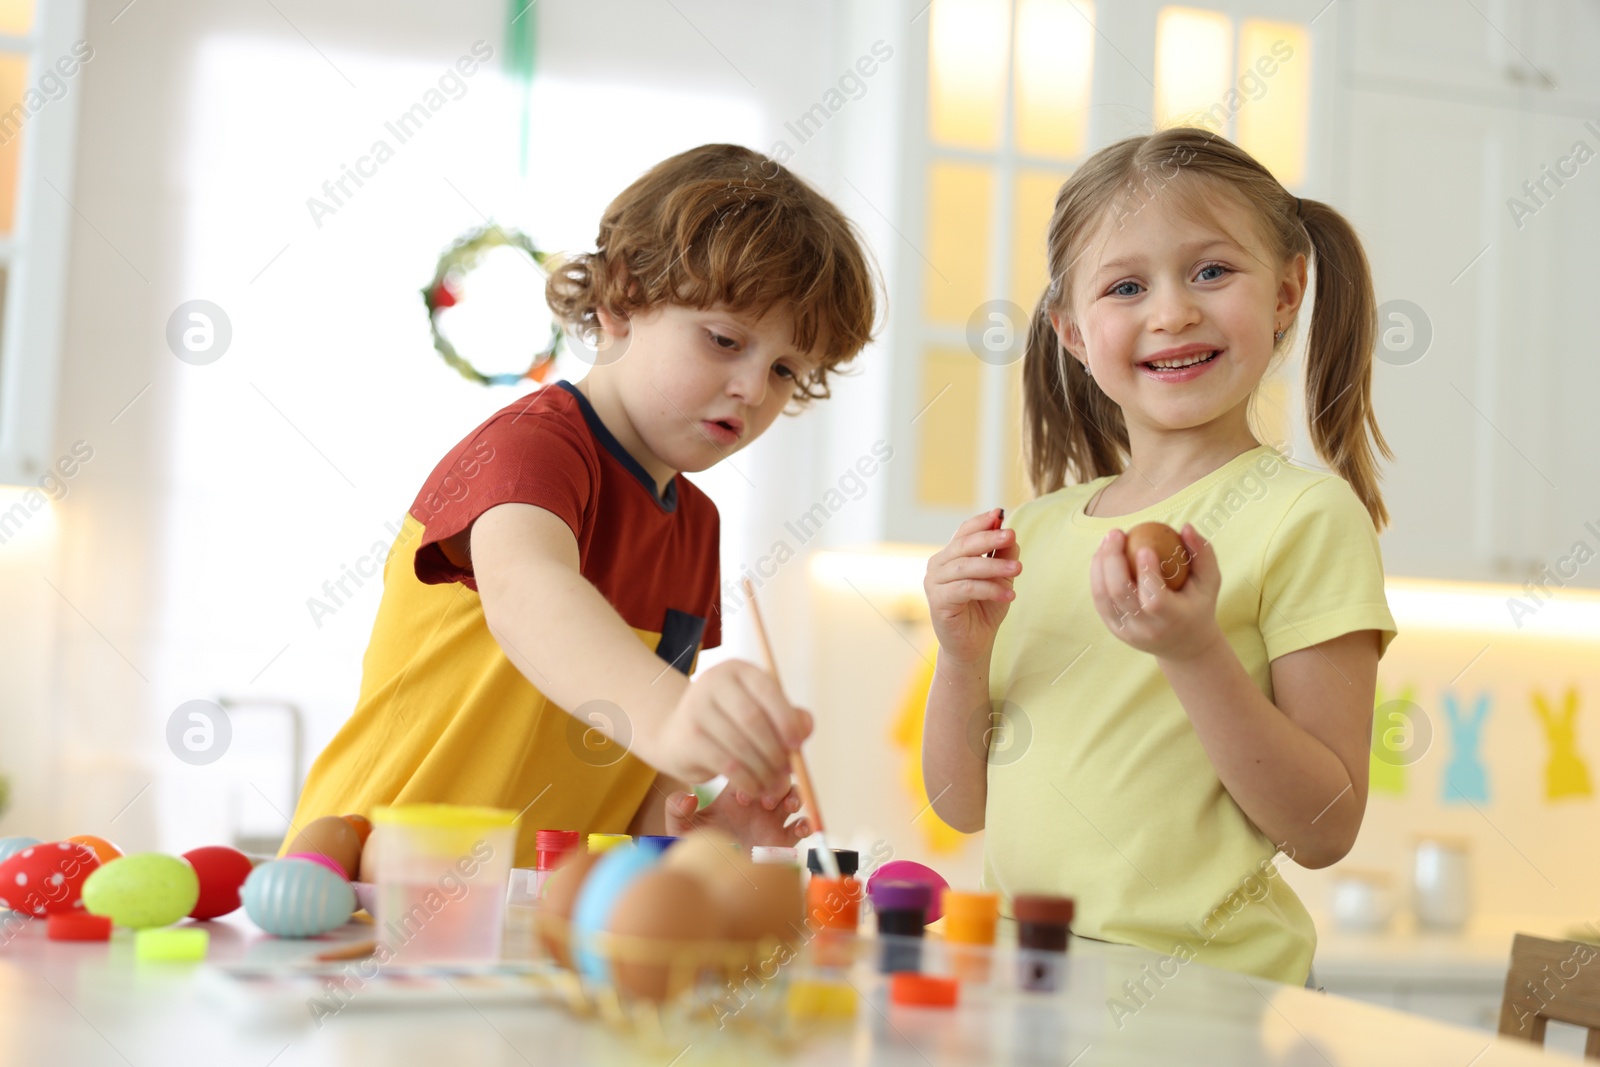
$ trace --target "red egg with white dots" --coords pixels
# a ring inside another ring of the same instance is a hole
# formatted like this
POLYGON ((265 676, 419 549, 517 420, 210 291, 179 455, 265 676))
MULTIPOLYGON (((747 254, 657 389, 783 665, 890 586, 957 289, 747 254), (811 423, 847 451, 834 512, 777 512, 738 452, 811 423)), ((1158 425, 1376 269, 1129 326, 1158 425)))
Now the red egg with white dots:
POLYGON ((83 911, 81 898, 83 881, 101 864, 93 850, 81 844, 66 841, 29 846, 0 864, 0 909, 9 908, 35 918, 83 911))
POLYGON ((197 920, 206 920, 226 915, 241 906, 241 888, 253 869, 253 863, 245 854, 227 846, 205 846, 185 852, 182 856, 195 870, 199 883, 199 896, 189 916, 197 920))

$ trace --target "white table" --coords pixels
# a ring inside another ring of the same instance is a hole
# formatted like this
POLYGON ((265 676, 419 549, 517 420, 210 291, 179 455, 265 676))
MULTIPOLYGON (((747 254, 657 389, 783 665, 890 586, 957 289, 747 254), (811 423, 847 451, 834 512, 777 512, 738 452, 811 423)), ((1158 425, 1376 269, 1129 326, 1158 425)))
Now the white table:
MULTIPOLYGON (((287 1067, 322 1065, 491 1065, 637 1063, 664 1067, 775 1062, 771 1047, 745 1036, 711 1033, 682 1050, 651 1048, 553 1005, 480 1006, 464 991, 455 1005, 396 1011, 353 1005, 317 1025, 303 1005, 278 1013, 229 1010, 210 997, 202 966, 138 963, 126 931, 109 944, 48 942, 42 923, 33 923, 0 948, 0 1067, 49 1065, 136 1067, 191 1064, 287 1067)), ((1077 940, 1070 949, 1066 992, 1055 996, 966 996, 955 1011, 889 1006, 882 981, 867 979, 855 1020, 822 1032, 786 1057, 789 1063, 828 1065, 1054 1064, 1081 1067, 1126 1064, 1308 1065, 1486 1067, 1581 1062, 1475 1032, 1362 1003, 1187 964, 1119 1026, 1106 1004, 1160 957, 1146 951, 1077 940)), ((329 943, 278 941, 238 916, 212 923, 212 962, 281 959, 326 949, 329 943)), ((371 926, 350 924, 332 936, 356 940, 371 936, 371 926)))

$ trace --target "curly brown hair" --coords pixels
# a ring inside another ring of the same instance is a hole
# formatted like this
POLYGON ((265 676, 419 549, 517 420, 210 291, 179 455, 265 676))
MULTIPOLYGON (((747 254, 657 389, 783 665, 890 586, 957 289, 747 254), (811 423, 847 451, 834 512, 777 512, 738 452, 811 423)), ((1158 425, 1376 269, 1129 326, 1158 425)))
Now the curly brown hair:
POLYGON ((825 197, 776 161, 740 145, 712 144, 691 149, 655 165, 611 201, 602 218, 594 252, 567 255, 552 266, 545 297, 554 314, 578 335, 592 341, 600 330, 597 307, 621 317, 664 304, 704 309, 720 304, 734 311, 760 316, 780 305, 793 316, 793 342, 804 353, 820 348, 821 366, 796 384, 795 406, 830 395, 827 376, 854 358, 875 334, 880 282, 853 224, 825 197))

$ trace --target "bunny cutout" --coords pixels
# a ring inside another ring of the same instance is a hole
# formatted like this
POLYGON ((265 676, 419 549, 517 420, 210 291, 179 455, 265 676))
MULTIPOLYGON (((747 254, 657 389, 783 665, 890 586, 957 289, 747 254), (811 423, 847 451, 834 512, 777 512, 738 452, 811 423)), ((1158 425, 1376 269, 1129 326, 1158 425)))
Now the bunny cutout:
POLYGON ((1489 799, 1487 773, 1479 755, 1482 728, 1490 707, 1490 697, 1486 691, 1478 695, 1469 714, 1463 714, 1453 694, 1447 691, 1443 696, 1443 704, 1452 742, 1452 758, 1443 775, 1441 800, 1445 803, 1487 803, 1489 799))
POLYGON ((1414 686, 1409 684, 1402 688, 1398 698, 1393 701, 1387 700, 1380 684, 1375 693, 1371 748, 1369 763, 1369 792, 1403 795, 1406 791, 1407 763, 1414 762, 1406 753, 1395 748, 1390 731, 1397 726, 1392 715, 1382 711, 1390 703, 1414 704, 1414 686))
POLYGON ((1543 723, 1546 737, 1551 747, 1551 754, 1545 768, 1546 800, 1553 801, 1568 797, 1593 795, 1587 768, 1576 748, 1576 716, 1578 708, 1578 694, 1575 688, 1569 687, 1565 694, 1560 712, 1556 712, 1541 692, 1535 691, 1532 696, 1536 711, 1543 723))

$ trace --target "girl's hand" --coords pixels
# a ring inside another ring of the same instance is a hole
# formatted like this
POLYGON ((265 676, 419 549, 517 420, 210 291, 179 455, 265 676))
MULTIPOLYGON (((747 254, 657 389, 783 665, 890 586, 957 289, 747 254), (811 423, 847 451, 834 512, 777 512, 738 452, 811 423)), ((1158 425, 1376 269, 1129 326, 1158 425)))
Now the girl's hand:
POLYGON ((962 522, 949 544, 930 558, 923 583, 935 632, 943 654, 958 661, 970 662, 983 659, 991 651, 997 630, 1015 596, 1012 582, 1021 569, 1014 530, 992 528, 1001 516, 996 508, 962 522), (995 558, 985 558, 992 551, 995 558))
POLYGON ((1108 534, 1090 562, 1090 586, 1096 610, 1111 632, 1132 647, 1161 658, 1179 660, 1192 658, 1211 647, 1222 635, 1216 620, 1216 605, 1221 576, 1210 545, 1189 523, 1180 532, 1189 560, 1188 578, 1180 590, 1169 589, 1162 577, 1159 558, 1153 549, 1145 548, 1139 551, 1136 573, 1131 572, 1126 557, 1126 532, 1117 529, 1108 534))
POLYGON ((691 792, 678 792, 668 798, 665 807, 666 833, 678 837, 694 829, 710 826, 726 831, 747 848, 758 845, 792 847, 812 832, 809 823, 804 817, 785 827, 785 822, 801 809, 801 801, 793 789, 770 803, 753 798, 730 784, 702 811, 697 811, 697 797, 691 792))

